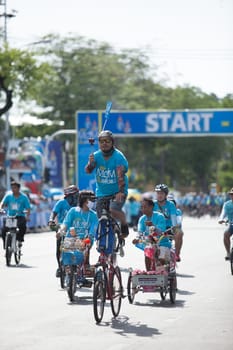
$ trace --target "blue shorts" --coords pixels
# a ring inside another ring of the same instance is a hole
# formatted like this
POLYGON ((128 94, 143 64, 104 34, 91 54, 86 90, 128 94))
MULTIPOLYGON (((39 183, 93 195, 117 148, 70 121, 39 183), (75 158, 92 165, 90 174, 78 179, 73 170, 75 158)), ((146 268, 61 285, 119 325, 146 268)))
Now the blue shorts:
MULTIPOLYGON (((122 211, 122 209, 124 205, 126 200, 126 196, 124 196, 124 199, 120 202, 116 202, 118 201, 110 199, 107 206, 107 210, 112 209, 118 211, 122 211)), ((97 216, 100 217, 101 215, 103 204, 104 200, 105 202, 105 197, 101 197, 97 198, 96 206, 97 216)))

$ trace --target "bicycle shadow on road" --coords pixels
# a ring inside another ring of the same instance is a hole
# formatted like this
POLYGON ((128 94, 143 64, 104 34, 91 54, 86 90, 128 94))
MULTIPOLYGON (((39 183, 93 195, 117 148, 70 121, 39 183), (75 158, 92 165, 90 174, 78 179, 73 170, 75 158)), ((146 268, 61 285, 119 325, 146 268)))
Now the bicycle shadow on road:
POLYGON ((176 273, 177 277, 182 278, 195 278, 195 275, 184 274, 180 273, 182 274, 178 273, 177 274, 176 273))
POLYGON ((129 317, 122 315, 116 318, 112 318, 111 323, 108 324, 112 326, 110 327, 115 330, 115 333, 124 336, 131 334, 142 337, 146 337, 150 338, 154 336, 161 335, 163 334, 156 328, 148 327, 149 326, 140 322, 141 321, 134 323, 130 323, 129 321, 129 317))
POLYGON ((28 265, 20 263, 19 265, 13 264, 12 264, 6 267, 9 268, 13 268, 22 269, 33 268, 37 268, 34 266, 28 265))
POLYGON ((80 295, 82 292, 85 293, 87 292, 85 290, 81 288, 82 289, 78 289, 76 293, 77 293, 74 297, 74 301, 72 302, 68 302, 68 305, 74 305, 74 306, 78 305, 80 306, 93 305, 93 298, 92 294, 90 295, 89 293, 84 295, 80 295))
POLYGON ((134 305, 137 306, 150 307, 161 308, 178 308, 176 307, 183 308, 184 306, 186 301, 184 300, 175 300, 177 301, 173 304, 170 302, 169 297, 168 299, 162 300, 151 299, 147 299, 146 302, 142 302, 134 301, 134 305))
POLYGON ((183 295, 192 295, 197 293, 189 291, 178 289, 177 292, 178 294, 183 295))

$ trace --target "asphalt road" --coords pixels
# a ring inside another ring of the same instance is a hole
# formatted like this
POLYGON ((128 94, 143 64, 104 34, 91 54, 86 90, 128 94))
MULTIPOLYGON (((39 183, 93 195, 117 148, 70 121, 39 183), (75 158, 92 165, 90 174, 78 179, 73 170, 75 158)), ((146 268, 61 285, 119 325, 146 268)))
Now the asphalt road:
MULTIPOLYGON (((102 323, 97 326, 94 320, 92 304, 92 289, 82 289, 77 292, 77 301, 73 304, 69 302, 66 291, 60 289, 59 280, 55 278, 56 263, 55 256, 55 236, 53 232, 27 234, 20 266, 6 267, 2 245, 0 249, 0 274, 1 278, 0 297, 0 350, 7 350, 63 350, 92 349, 123 350, 151 349, 229 350, 233 350, 233 302, 232 298, 233 278, 230 272, 230 266, 224 259, 225 253, 222 242, 222 235, 224 227, 217 224, 217 219, 205 218, 198 219, 184 218, 184 243, 181 255, 182 259, 177 268, 177 274, 178 288, 176 304, 172 305, 168 297, 162 302, 158 292, 150 293, 144 293, 140 292, 136 295, 134 304, 129 304, 127 297, 123 300, 120 315, 114 320, 108 301, 102 323)), ((131 232, 125 248, 125 257, 117 259, 122 271, 124 287, 126 287, 129 267, 138 268, 143 268, 143 253, 130 243, 135 233, 131 232)), ((94 264, 97 256, 93 248, 91 259, 94 264)))

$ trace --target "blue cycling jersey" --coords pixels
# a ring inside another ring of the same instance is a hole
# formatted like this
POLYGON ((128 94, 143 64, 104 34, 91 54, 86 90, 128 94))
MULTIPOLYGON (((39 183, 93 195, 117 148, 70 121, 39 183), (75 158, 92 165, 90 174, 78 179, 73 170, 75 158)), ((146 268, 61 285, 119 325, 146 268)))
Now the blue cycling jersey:
POLYGON ((177 224, 176 207, 174 203, 170 201, 166 200, 166 201, 164 205, 160 205, 158 201, 156 200, 155 199, 154 206, 154 211, 158 211, 162 213, 164 215, 166 222, 166 228, 167 228, 178 225, 177 224))
POLYGON ((26 194, 20 192, 19 197, 16 197, 11 193, 5 195, 2 201, 3 205, 7 207, 7 214, 11 216, 16 216, 14 215, 26 217, 25 216, 24 210, 29 210, 30 208, 30 202, 26 194))
POLYGON ((63 224, 65 224, 67 228, 67 236, 71 236, 69 233, 69 229, 73 226, 75 230, 78 237, 78 238, 82 239, 88 236, 90 237, 92 242, 93 242, 97 228, 98 224, 98 218, 96 212, 93 210, 84 211, 79 207, 72 207, 68 212, 63 222, 63 224))
POLYGON ((55 205, 53 209, 53 212, 57 214, 57 218, 58 224, 61 224, 63 221, 67 213, 71 207, 66 199, 60 199, 55 205))
POLYGON ((220 220, 222 220, 227 219, 232 225, 233 223, 233 201, 231 200, 228 201, 224 203, 219 219, 220 220))
POLYGON ((128 178, 126 174, 128 170, 128 162, 124 155, 118 149, 114 149, 112 155, 107 159, 105 159, 101 150, 94 152, 94 156, 96 176, 96 197, 102 197, 115 194, 120 192, 118 181, 118 177, 117 170, 118 167, 123 167, 124 177, 124 192, 127 196, 128 190, 128 178))

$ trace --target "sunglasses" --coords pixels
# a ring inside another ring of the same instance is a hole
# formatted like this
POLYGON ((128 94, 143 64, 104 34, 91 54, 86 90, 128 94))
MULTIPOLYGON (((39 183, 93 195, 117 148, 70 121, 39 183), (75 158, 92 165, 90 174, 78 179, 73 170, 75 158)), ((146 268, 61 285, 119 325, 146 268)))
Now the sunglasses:
POLYGON ((105 144, 103 143, 109 144, 113 142, 109 139, 103 139, 99 140, 100 145, 101 144, 105 144))

